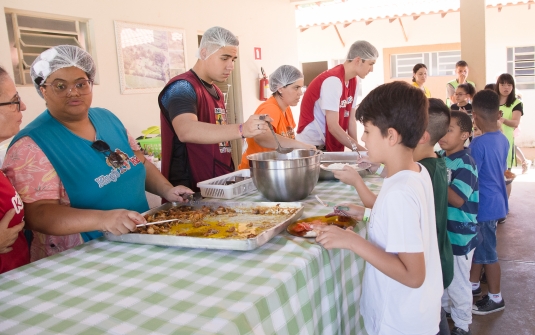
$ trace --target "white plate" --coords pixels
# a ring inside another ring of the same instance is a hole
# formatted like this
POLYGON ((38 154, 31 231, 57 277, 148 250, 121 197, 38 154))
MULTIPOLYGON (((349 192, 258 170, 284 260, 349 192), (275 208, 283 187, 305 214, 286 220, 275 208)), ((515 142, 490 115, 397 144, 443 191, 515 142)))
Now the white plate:
POLYGON ((363 163, 354 164, 346 163, 324 163, 320 165, 320 169, 321 168, 328 171, 336 171, 343 170, 345 166, 349 166, 357 171, 361 171, 367 169, 372 166, 370 165, 372 164, 363 162, 363 163))

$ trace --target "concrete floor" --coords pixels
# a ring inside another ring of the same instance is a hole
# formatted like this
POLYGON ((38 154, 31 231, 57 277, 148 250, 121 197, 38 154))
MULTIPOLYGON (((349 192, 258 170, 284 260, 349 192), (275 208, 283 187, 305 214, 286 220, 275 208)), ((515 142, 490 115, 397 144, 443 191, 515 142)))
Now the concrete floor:
MULTIPOLYGON (((535 335, 535 222, 535 170, 533 166, 527 174, 521 175, 521 168, 514 168, 513 172, 518 175, 514 182, 509 203, 510 212, 505 223, 498 225, 497 234, 498 243, 497 248, 502 273, 501 282, 501 288, 506 306, 505 310, 484 316, 473 315, 473 322, 471 328, 473 335, 535 335)), ((483 283, 482 287, 484 295, 487 290, 487 286, 483 283)))

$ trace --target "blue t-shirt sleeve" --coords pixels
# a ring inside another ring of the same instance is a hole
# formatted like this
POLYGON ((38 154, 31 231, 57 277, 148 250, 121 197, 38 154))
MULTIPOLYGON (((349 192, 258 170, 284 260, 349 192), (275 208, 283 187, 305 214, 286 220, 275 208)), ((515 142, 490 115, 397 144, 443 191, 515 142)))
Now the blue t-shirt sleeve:
POLYGON ((170 122, 177 116, 186 113, 191 113, 197 115, 197 97, 193 87, 187 80, 178 80, 167 87, 161 99, 162 104, 168 114, 170 122))
POLYGON ((479 145, 480 139, 476 138, 470 143, 469 147, 471 150, 471 155, 474 160, 479 171, 481 170, 484 164, 484 155, 483 146, 479 145))

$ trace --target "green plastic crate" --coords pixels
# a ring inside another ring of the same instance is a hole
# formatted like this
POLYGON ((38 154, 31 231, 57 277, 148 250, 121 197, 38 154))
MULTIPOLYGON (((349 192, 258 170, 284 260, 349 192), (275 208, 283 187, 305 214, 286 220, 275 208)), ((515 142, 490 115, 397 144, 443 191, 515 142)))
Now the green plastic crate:
POLYGON ((159 158, 157 159, 161 159, 161 137, 154 137, 150 138, 146 138, 138 140, 137 140, 143 150, 150 154, 152 153, 153 156, 159 158))

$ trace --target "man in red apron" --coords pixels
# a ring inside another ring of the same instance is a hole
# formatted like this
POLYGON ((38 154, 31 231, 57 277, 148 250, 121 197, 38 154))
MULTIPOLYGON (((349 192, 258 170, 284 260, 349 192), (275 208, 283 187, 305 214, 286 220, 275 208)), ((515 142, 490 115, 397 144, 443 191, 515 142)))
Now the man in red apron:
POLYGON ((229 31, 220 27, 212 27, 204 33, 197 54, 198 60, 192 69, 171 79, 164 88, 158 98, 160 109, 162 148, 162 174, 174 185, 184 185, 198 191, 197 183, 235 171, 231 155, 231 140, 255 136, 268 131, 268 126, 264 121, 259 119, 259 115, 253 115, 244 124, 230 124, 227 119, 223 94, 213 82, 225 82, 233 70, 238 51, 238 39, 229 31))
POLYGON ((327 151, 344 151, 344 146, 354 150, 367 150, 358 144, 355 118, 356 106, 357 76, 363 79, 368 73, 373 71, 373 66, 378 56, 378 50, 367 41, 356 41, 350 48, 345 62, 322 73, 312 81, 306 90, 302 101, 296 139, 302 142, 315 145, 320 149, 327 151))

